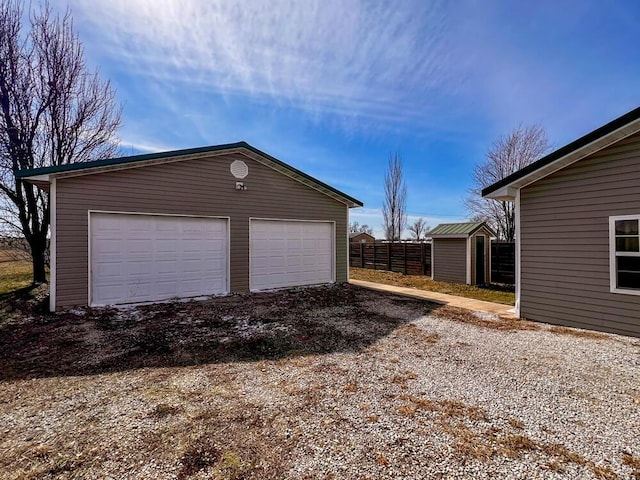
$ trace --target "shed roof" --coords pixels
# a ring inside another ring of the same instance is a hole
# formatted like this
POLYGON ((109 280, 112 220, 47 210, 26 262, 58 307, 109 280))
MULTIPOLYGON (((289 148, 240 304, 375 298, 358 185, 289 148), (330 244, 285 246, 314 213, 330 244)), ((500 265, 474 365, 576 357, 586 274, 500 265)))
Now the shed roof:
POLYGON ((274 169, 351 207, 359 207, 364 206, 362 202, 328 185, 245 142, 233 143, 155 153, 113 158, 45 167, 18 171, 14 172, 16 177, 37 184, 46 184, 54 177, 82 175, 96 173, 111 170, 132 168, 141 166, 164 163, 171 161, 199 158, 214 154, 232 153, 236 152, 241 153, 274 169))
POLYGON ((462 223, 454 223, 440 224, 426 234, 429 236, 434 237, 443 236, 470 236, 483 226, 490 231, 484 222, 464 222, 462 223))

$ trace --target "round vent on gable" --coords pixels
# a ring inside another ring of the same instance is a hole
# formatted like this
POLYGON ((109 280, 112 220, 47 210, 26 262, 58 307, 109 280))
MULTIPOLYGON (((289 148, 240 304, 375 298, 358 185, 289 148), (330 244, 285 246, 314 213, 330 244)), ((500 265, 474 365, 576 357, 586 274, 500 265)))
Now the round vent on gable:
POLYGON ((234 177, 240 179, 244 179, 248 174, 248 166, 244 161, 240 160, 236 160, 231 163, 230 167, 230 171, 234 177))

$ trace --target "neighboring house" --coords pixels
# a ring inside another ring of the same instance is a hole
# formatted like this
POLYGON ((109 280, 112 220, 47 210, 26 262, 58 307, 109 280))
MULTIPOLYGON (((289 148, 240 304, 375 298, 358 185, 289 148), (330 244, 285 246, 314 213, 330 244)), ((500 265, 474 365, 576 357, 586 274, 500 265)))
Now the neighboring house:
POLYGON ((556 324, 594 329, 630 335, 640 336, 640 107, 603 126, 483 190, 483 196, 500 200, 514 201, 516 216, 516 311, 523 318, 556 324))
POLYGON ((16 177, 49 190, 51 210, 51 309, 79 305, 123 304, 346 281, 348 276, 348 210, 363 203, 244 143, 231 144, 65 165, 17 172, 16 177))
POLYGON ((431 274, 433 280, 478 285, 490 283, 490 239, 495 235, 484 222, 467 222, 461 223, 441 224, 425 234, 432 239, 431 254, 431 274))
POLYGON ((351 232, 349 235, 350 242, 355 243, 374 243, 375 241, 375 237, 367 233, 363 232, 351 232))

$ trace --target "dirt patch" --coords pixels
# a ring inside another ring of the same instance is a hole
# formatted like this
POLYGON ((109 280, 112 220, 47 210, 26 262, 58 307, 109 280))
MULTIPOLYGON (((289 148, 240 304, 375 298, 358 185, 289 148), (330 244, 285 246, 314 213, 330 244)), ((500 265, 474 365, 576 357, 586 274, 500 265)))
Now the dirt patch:
POLYGON ((467 310, 444 306, 435 313, 436 316, 457 322, 469 324, 489 329, 504 331, 513 331, 524 330, 531 331, 540 329, 540 325, 526 320, 505 317, 489 318, 487 316, 467 310))
MULTIPOLYGON (((283 292, 248 295, 236 295, 204 301, 150 305, 128 310, 109 308, 96 308, 73 309, 56 314, 36 313, 43 306, 31 307, 28 300, 23 304, 26 311, 13 315, 16 321, 0 328, 0 379, 30 378, 45 376, 94 374, 130 369, 276 359, 338 351, 356 351, 364 348, 407 322, 412 318, 384 315, 371 310, 369 306, 374 293, 347 285, 324 288, 299 289, 283 292), (312 308, 314 315, 307 315, 312 308)), ((415 318, 438 306, 417 301, 404 302, 415 318)))
POLYGON ((550 332, 558 334, 575 336, 576 337, 592 339, 599 340, 606 340, 611 338, 605 334, 593 331, 576 329, 568 327, 560 326, 552 326, 548 328, 550 332))

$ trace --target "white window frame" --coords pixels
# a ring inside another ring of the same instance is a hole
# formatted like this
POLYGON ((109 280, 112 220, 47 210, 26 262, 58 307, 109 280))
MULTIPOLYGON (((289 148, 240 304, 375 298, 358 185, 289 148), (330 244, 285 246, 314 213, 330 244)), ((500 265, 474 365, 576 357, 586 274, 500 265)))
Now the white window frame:
POLYGON ((616 251, 616 245, 615 222, 618 220, 637 220, 640 227, 640 214, 632 215, 609 216, 609 247, 610 279, 610 292, 614 293, 640 296, 640 289, 638 290, 622 288, 617 288, 617 279, 616 256, 625 256, 640 257, 640 252, 620 252, 620 255, 616 251))

